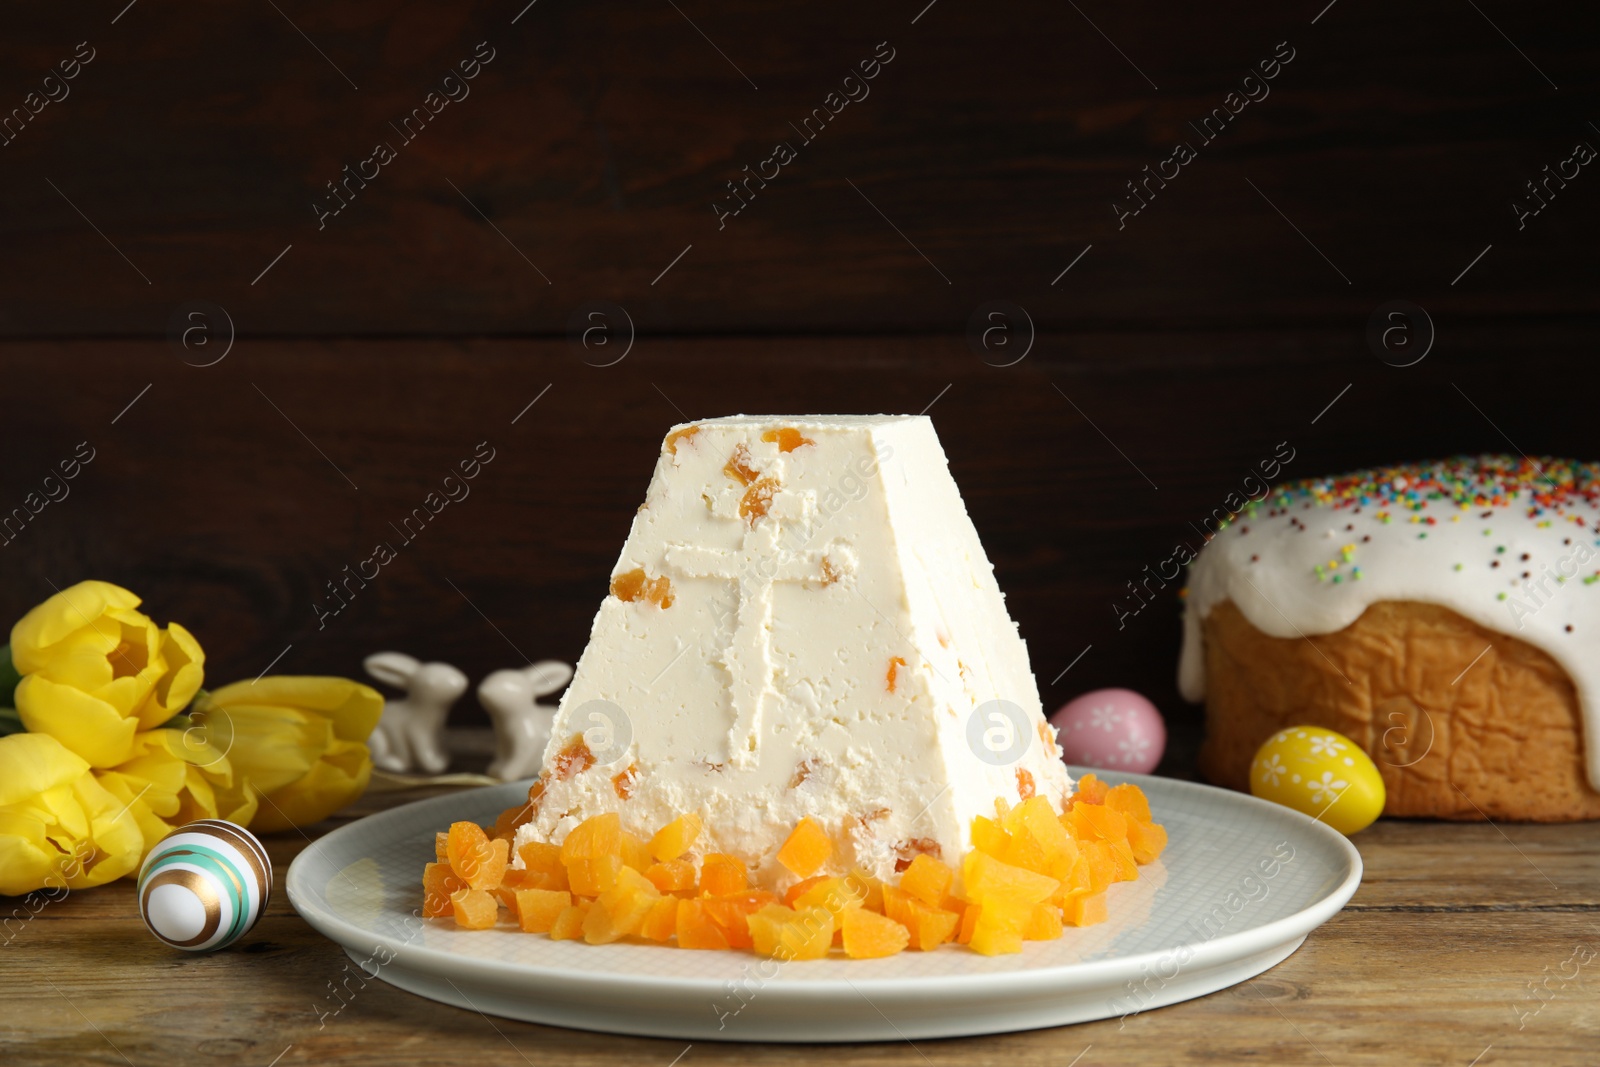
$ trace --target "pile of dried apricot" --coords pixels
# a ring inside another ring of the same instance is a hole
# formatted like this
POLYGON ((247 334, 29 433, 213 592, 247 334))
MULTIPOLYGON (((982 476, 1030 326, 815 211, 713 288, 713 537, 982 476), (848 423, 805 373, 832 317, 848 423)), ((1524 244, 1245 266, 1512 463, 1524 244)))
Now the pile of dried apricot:
POLYGON ((520 848, 521 868, 511 867, 510 851, 521 808, 506 812, 489 833, 477 824, 460 821, 436 836, 436 862, 426 865, 424 917, 449 918, 468 930, 494 928, 505 908, 523 931, 598 944, 631 938, 693 949, 745 949, 779 959, 818 959, 839 945, 849 958, 877 958, 911 948, 927 951, 953 941, 988 955, 1019 952, 1024 941, 1059 939, 1065 926, 1085 926, 1106 919, 1105 889, 1113 882, 1136 879, 1138 866, 1155 860, 1166 845, 1166 830, 1154 823, 1143 791, 1128 783, 1112 787, 1086 774, 1065 813, 1057 815, 1044 798, 1035 797, 973 821, 973 849, 957 871, 927 853, 915 856, 893 885, 859 872, 841 876, 817 875, 833 856, 834 842, 815 820, 803 818, 778 852, 778 862, 798 879, 781 895, 751 886, 746 866, 734 856, 711 852, 696 860, 693 849, 703 827, 699 815, 682 814, 645 842, 623 830, 616 813, 592 817, 574 828, 560 845, 531 841, 520 848))

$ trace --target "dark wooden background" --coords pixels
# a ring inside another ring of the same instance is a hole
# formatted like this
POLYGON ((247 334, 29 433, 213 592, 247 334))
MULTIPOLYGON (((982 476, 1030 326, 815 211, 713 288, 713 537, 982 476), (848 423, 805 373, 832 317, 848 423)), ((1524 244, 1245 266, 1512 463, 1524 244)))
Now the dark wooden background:
POLYGON ((1155 697, 1174 728, 1170 771, 1188 766, 1198 715, 1175 696, 1178 600, 1156 602, 1119 628, 1112 604, 1279 446, 1296 450, 1285 477, 1466 450, 1595 455, 1600 163, 1590 163, 1520 229, 1512 207, 1526 182, 1600 138, 1600 17, 1593 6, 1476 0, 1190 5, 896 3, 372 3, 111 3, 10 9, 0 49, 0 109, 10 111, 85 40, 96 58, 0 152, 0 376, 4 386, 0 513, 18 505, 84 440, 97 458, 0 553, 0 618, 90 575, 132 586, 159 620, 182 620, 206 645, 213 682, 274 672, 358 674, 362 655, 391 646, 482 674, 533 657, 575 658, 669 423, 732 412, 930 412, 1032 653, 1048 707, 1093 686, 1130 685, 1155 697), (322 630, 312 603, 484 439, 497 450, 465 501, 454 504, 322 630), (1121 230, 1111 205, 1282 42, 1296 54, 1256 101, 1121 230), (724 229, 710 206, 886 40, 894 61, 724 229), (1393 299, 1427 309, 1437 340, 1416 366, 1390 366, 1368 344, 1368 316, 1393 299), (1026 308, 1037 337, 1020 364, 991 367, 968 345, 968 318, 995 299, 1026 308), (390 128, 484 40, 496 57, 409 145, 390 128), (611 347, 586 354, 567 334, 575 308, 602 299, 625 308, 637 335, 627 357, 619 318, 611 347), (399 155, 320 231, 312 204, 382 139, 399 155), (173 340, 173 315, 195 300, 224 309, 237 337, 223 360, 229 326, 213 309, 187 349, 173 340))

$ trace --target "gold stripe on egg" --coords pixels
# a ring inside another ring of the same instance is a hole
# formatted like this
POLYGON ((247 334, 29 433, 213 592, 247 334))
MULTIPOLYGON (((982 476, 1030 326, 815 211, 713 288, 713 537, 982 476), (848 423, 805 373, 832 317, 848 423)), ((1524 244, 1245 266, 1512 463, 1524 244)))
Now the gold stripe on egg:
POLYGON ((187 940, 168 942, 179 947, 189 947, 202 944, 214 936, 220 924, 221 914, 220 902, 210 882, 197 872, 176 868, 169 868, 149 880, 145 885, 140 901, 141 914, 148 917, 148 899, 152 891, 159 886, 174 884, 189 890, 201 901, 205 911, 205 922, 199 934, 187 940))

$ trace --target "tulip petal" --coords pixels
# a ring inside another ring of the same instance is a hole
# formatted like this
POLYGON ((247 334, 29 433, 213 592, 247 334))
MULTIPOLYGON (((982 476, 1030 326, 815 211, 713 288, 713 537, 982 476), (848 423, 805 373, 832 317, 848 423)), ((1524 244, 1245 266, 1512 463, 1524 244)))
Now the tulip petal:
POLYGON ((135 720, 125 718, 109 703, 73 687, 56 683, 41 675, 25 676, 15 691, 18 715, 29 732, 48 734, 96 767, 112 767, 130 757, 137 724, 135 720))
POLYGON ((253 825, 258 830, 268 832, 309 825, 321 821, 359 797, 367 788, 372 768, 369 752, 364 744, 336 740, 327 753, 304 777, 289 787, 263 797, 263 802, 253 825))
POLYGON ((109 610, 137 608, 141 599, 126 589, 106 582, 90 580, 78 583, 54 595, 27 613, 13 626, 11 640, 14 661, 20 673, 32 673, 43 665, 37 653, 54 645, 82 627, 89 626, 109 610))
POLYGON ((31 796, 49 789, 69 785, 89 769, 86 761, 46 734, 19 733, 0 737, 0 809, 21 803, 31 796))
POLYGON ((176 623, 169 623, 161 647, 161 656, 165 661, 168 671, 156 686, 152 698, 139 715, 142 728, 149 729, 159 726, 186 707, 199 691, 203 682, 205 655, 197 640, 184 628, 176 623))
POLYGON ((267 676, 251 682, 237 682, 210 693, 211 702, 220 707, 238 703, 289 706, 319 713, 333 721, 335 735, 343 741, 364 742, 371 734, 381 715, 384 697, 371 687, 343 678, 315 676, 267 676))

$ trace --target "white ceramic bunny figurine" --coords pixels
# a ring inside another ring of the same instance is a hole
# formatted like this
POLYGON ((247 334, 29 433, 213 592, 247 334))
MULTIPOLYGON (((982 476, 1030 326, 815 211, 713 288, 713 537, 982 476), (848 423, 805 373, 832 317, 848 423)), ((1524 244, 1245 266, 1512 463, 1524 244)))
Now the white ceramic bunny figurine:
POLYGON ((546 660, 518 669, 493 672, 481 682, 477 690, 479 702, 489 714, 495 729, 496 757, 487 770, 490 775, 507 781, 539 774, 557 707, 538 703, 537 698, 560 691, 573 677, 573 667, 560 661, 546 660))
POLYGON ((407 654, 387 650, 367 656, 363 665, 372 678, 405 691, 405 697, 398 700, 386 699, 379 723, 368 741, 376 767, 396 774, 419 769, 429 774, 444 773, 449 761, 442 738, 444 724, 452 705, 466 690, 469 678, 454 666, 441 662, 422 663, 407 654))

